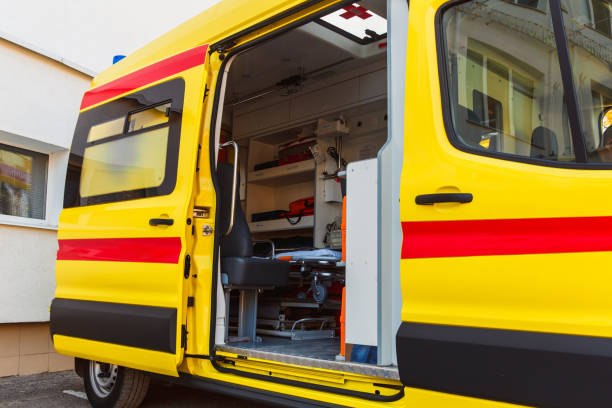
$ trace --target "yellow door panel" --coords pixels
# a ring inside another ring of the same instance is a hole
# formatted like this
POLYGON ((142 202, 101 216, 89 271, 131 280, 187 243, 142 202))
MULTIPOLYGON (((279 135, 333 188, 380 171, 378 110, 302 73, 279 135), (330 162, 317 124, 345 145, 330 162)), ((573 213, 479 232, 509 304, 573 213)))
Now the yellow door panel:
POLYGON ((462 2, 427 1, 411 3, 407 61, 421 61, 407 66, 406 124, 400 204, 403 235, 401 268, 402 320, 397 339, 400 377, 405 385, 525 405, 550 406, 608 406, 611 396, 599 377, 610 375, 608 356, 612 351, 612 302, 608 293, 612 280, 609 266, 612 262, 612 195, 610 166, 592 167, 580 154, 581 135, 572 131, 572 109, 565 103, 568 92, 558 47, 565 48, 558 19, 562 14, 558 1, 551 0, 528 6, 500 0, 462 2), (533 34, 536 27, 543 36, 533 34))
POLYGON ((85 94, 71 152, 70 167, 77 177, 68 180, 65 207, 60 217, 58 258, 56 268, 57 288, 51 310, 51 324, 57 349, 65 354, 176 376, 184 353, 186 330, 187 286, 191 276, 192 219, 192 198, 201 125, 202 102, 204 97, 206 46, 201 46, 168 58, 92 89, 85 94))

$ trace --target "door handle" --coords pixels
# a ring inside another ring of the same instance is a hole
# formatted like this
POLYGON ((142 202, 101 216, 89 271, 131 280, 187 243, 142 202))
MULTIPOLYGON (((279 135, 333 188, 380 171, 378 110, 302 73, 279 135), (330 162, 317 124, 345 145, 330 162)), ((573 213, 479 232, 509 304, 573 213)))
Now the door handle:
POLYGON ((164 225, 169 226, 173 225, 174 221, 173 219, 165 218, 152 218, 148 221, 151 226, 155 226, 164 225))
POLYGON ((468 193, 438 193, 436 194, 427 194, 419 195, 415 197, 415 203, 419 205, 432 205, 438 203, 468 203, 472 202, 473 198, 472 194, 468 193))

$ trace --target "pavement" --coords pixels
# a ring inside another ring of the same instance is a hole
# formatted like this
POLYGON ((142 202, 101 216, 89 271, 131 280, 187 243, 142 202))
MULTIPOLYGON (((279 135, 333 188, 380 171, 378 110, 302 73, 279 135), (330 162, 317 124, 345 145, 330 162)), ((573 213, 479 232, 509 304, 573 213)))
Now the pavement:
MULTIPOLYGON (((19 377, 10 377, 0 378, 0 408, 53 408, 90 407, 85 395, 82 379, 72 371, 57 372, 19 377)), ((166 407, 175 407, 188 408, 192 407, 229 408, 249 407, 254 408, 269 408, 269 406, 217 394, 200 391, 154 380, 143 403, 141 408, 166 407)))

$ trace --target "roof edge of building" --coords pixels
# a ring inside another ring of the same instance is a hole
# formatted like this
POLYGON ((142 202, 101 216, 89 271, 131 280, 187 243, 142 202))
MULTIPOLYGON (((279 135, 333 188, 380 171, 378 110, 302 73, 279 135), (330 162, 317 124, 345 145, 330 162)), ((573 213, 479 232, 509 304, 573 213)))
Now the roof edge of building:
POLYGON ((60 56, 18 38, 10 34, 0 30, 0 39, 3 39, 11 43, 28 50, 47 58, 53 60, 74 70, 93 78, 97 75, 97 73, 72 61, 66 59, 60 56))

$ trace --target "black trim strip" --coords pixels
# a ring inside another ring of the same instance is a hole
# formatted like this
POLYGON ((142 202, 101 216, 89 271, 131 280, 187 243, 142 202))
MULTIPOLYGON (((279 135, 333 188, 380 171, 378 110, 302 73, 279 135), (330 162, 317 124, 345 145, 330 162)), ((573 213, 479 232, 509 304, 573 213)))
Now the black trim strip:
POLYGON ((202 390, 209 392, 213 392, 251 401, 278 407, 310 408, 314 407, 331 408, 342 408, 343 406, 321 402, 285 394, 281 394, 273 392, 207 378, 181 373, 179 378, 147 373, 149 376, 180 385, 202 390))
POLYGON ((551 15, 561 74, 564 90, 564 98, 566 103, 571 131, 575 157, 577 162, 587 162, 587 157, 586 146, 584 141, 581 122, 573 77, 566 33, 562 13, 560 0, 549 0, 549 4, 551 15))
POLYGON ((311 383, 270 376, 234 369, 219 366, 215 360, 211 360, 211 364, 220 372, 258 380, 269 381, 279 383, 285 385, 299 387, 317 391, 327 392, 337 394, 373 401, 384 402, 392 402, 400 400, 405 396, 403 387, 395 394, 387 396, 337 388, 311 383))
MULTIPOLYGON (((452 122, 451 107, 451 97, 449 91, 448 77, 446 57, 446 42, 443 27, 443 14, 450 8, 473 0, 452 0, 442 5, 437 11, 435 16, 436 38, 436 47, 440 87, 441 103, 444 127, 449 141, 453 147, 460 151, 471 154, 534 165, 541 166, 568 169, 607 170, 612 169, 612 163, 565 162, 555 161, 551 161, 504 153, 490 152, 470 148, 459 141, 452 122)), ((570 114, 568 105, 568 116, 570 114)))
POLYGON ((52 300, 50 322, 52 335, 56 334, 151 350, 160 351, 174 354, 176 352, 177 310, 170 308, 113 303, 70 299, 56 298, 52 300))
POLYGON ((612 392, 609 385, 612 375, 612 339, 597 337, 469 327, 403 322, 398 331, 396 340, 399 371, 402 383, 407 386, 486 399, 540 407, 612 407, 612 392))

